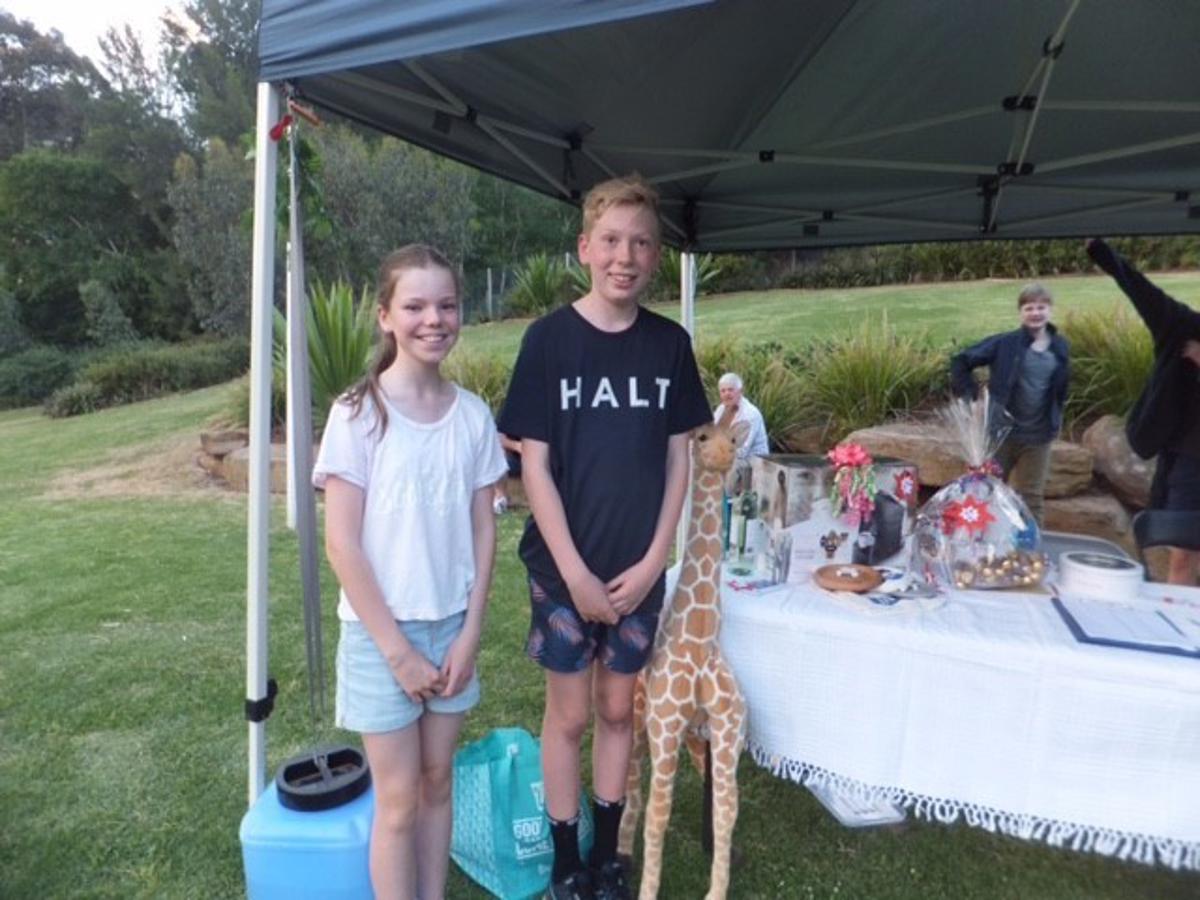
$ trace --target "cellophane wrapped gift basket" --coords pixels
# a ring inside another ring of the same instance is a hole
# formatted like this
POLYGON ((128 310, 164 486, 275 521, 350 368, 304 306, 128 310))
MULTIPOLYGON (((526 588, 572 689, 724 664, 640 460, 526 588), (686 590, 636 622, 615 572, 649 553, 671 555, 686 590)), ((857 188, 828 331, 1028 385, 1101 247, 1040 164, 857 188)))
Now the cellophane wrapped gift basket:
POLYGON ((992 458, 1009 429, 1005 413, 996 407, 989 411, 989 397, 985 390, 976 401, 957 399, 939 413, 950 439, 959 445, 967 470, 962 476, 944 486, 917 512, 909 571, 913 580, 936 586, 968 590, 1016 587, 1027 589, 1039 585, 1046 573, 1046 559, 1041 547, 1040 527, 1018 494, 1003 481, 1002 473, 992 458))

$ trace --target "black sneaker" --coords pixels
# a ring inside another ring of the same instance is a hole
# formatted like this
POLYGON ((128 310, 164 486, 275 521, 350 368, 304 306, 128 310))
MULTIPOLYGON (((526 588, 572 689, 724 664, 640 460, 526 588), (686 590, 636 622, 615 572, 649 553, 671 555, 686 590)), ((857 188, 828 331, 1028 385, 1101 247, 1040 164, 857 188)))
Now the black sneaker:
POLYGON ((625 868, 619 860, 611 860, 592 870, 594 886, 594 895, 597 900, 632 900, 632 894, 626 879, 625 868))
POLYGON ((545 896, 545 900, 594 900, 598 896, 594 893, 591 876, 587 870, 580 870, 556 882, 551 884, 545 896))

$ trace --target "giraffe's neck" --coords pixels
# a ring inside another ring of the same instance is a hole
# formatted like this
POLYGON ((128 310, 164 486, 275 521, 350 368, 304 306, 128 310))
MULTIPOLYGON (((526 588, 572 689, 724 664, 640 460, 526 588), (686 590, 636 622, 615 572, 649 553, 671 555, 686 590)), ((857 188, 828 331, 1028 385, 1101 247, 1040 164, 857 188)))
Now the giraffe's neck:
POLYGON ((721 541, 721 526, 723 514, 723 477, 720 472, 702 471, 694 477, 691 492, 691 512, 679 585, 672 600, 671 613, 680 615, 698 608, 711 609, 717 605, 718 590, 694 590, 697 584, 707 583, 715 588, 719 587, 722 550, 721 541))
POLYGON ((721 473, 705 470, 694 477, 691 490, 691 517, 689 521, 687 554, 692 554, 692 544, 691 539, 695 536, 715 537, 719 539, 724 495, 724 479, 721 473), (708 533, 705 516, 711 512, 717 519, 715 531, 708 533))

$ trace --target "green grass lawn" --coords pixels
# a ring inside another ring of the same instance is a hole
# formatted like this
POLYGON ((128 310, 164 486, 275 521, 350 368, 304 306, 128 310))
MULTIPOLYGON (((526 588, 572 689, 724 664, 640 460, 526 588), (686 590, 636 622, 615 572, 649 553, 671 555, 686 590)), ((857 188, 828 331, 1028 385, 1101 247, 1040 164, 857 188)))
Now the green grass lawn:
MULTIPOLYGON (((925 334, 936 344, 968 343, 995 331, 1017 327, 1016 296, 1024 282, 1006 279, 936 284, 897 285, 851 290, 787 290, 701 297, 696 304, 696 335, 698 340, 729 333, 751 342, 773 340, 788 345, 841 334, 857 329, 865 319, 879 320, 886 310, 888 320, 902 335, 925 334)), ((1107 276, 1072 276, 1042 279, 1056 297, 1055 314, 1060 320, 1072 311, 1130 304, 1107 276)), ((469 327, 463 334, 462 345, 473 351, 497 354, 509 362, 514 358, 528 320, 512 320, 469 327)), ((1177 298, 1200 307, 1200 272, 1154 274, 1154 281, 1177 298)), ((656 304, 654 310, 678 320, 679 303, 656 304)))
MULTIPOLYGON (((0 412, 0 824, 0 898, 232 898, 243 894, 238 825, 245 808, 246 726, 243 720, 246 500, 205 485, 186 469, 194 437, 225 405, 224 386, 64 420, 49 420, 35 410, 0 412)), ((1030 844, 970 828, 915 822, 903 831, 849 831, 838 826, 805 791, 768 775, 746 758, 741 765, 742 809, 734 841, 740 858, 730 896, 744 898, 1193 898, 1200 895, 1200 874, 1186 875, 1030 844)), ((982 284, 822 293, 813 297, 717 298, 701 303, 700 329, 747 328, 747 337, 787 336, 844 326, 888 303, 895 323, 976 335, 1012 321, 1013 284, 982 284), (758 307, 775 305, 777 322, 758 307)), ((501 518, 497 576, 480 665, 486 699, 468 719, 466 739, 502 725, 538 729, 542 697, 540 672, 522 657, 527 598, 515 550, 521 519, 510 513, 501 518)), ((282 692, 268 728, 269 766, 322 740, 351 738, 309 721, 295 542, 276 502, 271 548, 270 669, 282 692)), ((708 868, 699 843, 700 786, 688 769, 681 776, 667 847, 664 898, 702 897, 708 868)), ((1111 293, 1098 278, 1054 281, 1061 310, 1076 302, 1105 302, 1111 293)), ((467 344, 516 347, 520 324, 470 329, 467 344)), ((327 670, 333 672, 335 585, 324 566, 327 670)), ((448 895, 459 899, 485 896, 454 871, 448 895)), ((1180 276, 1175 290, 1200 294, 1200 278, 1180 276)))

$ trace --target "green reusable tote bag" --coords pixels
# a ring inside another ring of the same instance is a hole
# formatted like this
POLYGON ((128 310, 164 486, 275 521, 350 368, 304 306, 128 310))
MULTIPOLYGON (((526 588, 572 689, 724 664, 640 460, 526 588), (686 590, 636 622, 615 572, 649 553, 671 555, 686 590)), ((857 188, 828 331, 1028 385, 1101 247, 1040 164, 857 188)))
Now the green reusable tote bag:
MULTIPOLYGON (((501 900, 516 900, 541 895, 547 888, 553 860, 553 847, 545 808, 539 742, 523 728, 498 729, 455 753, 453 777, 453 821, 451 857, 468 876, 501 900)), ((580 836, 581 854, 586 854, 591 845, 592 827, 589 805, 581 798, 580 836)))

